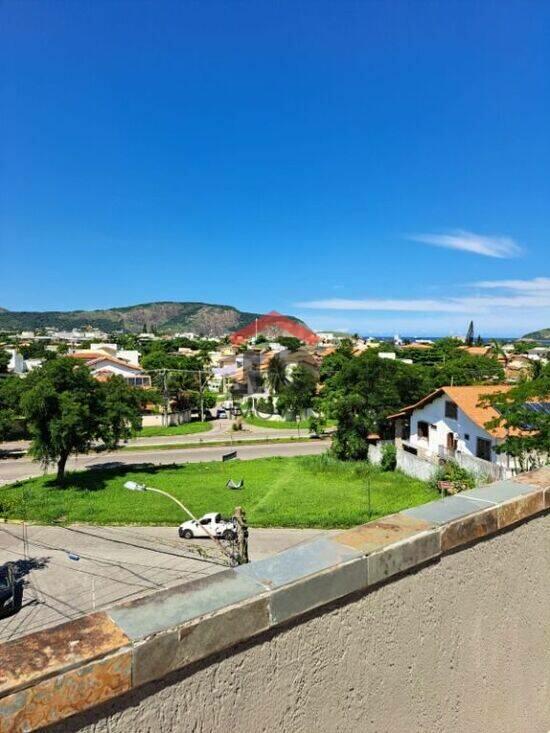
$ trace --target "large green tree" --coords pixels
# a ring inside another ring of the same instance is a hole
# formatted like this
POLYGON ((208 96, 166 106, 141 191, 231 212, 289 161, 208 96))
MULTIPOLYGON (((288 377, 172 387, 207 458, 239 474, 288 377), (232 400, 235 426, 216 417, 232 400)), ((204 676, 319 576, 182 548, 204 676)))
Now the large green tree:
POLYGON ((63 482, 67 460, 71 454, 86 453, 97 443, 109 448, 115 448, 120 440, 130 437, 139 427, 141 422, 140 411, 143 393, 127 385, 121 377, 114 377, 105 382, 95 380, 87 367, 70 358, 53 359, 31 373, 24 381, 24 387, 20 402, 21 411, 26 420, 31 439, 30 453, 45 465, 55 463, 57 467, 57 482, 63 482))
POLYGON ((0 347, 0 374, 6 374, 8 369, 8 365, 10 360, 10 356, 8 352, 0 347))
POLYGON ((522 471, 550 463, 550 374, 550 364, 541 370, 540 375, 535 379, 518 384, 506 392, 488 396, 485 401, 496 409, 498 416, 487 427, 503 427, 507 437, 497 448, 498 452, 505 453, 515 458, 522 471))
POLYGON ((280 414, 289 413, 295 418, 300 418, 306 410, 312 408, 316 393, 317 381, 313 372, 305 366, 299 364, 293 368, 290 381, 279 394, 277 401, 277 408, 280 414))
POLYGON ((0 440, 5 440, 10 438, 14 435, 16 423, 20 415, 20 398, 24 384, 24 380, 16 376, 8 376, 0 379, 0 440))
POLYGON ((321 369, 321 392, 320 403, 324 414, 337 420, 337 429, 333 445, 334 450, 341 459, 359 459, 367 456, 367 437, 370 431, 389 436, 392 427, 387 420, 387 416, 398 411, 405 405, 413 403, 430 391, 430 376, 427 369, 395 360, 381 359, 375 351, 366 351, 356 357, 346 344, 324 360, 321 369))

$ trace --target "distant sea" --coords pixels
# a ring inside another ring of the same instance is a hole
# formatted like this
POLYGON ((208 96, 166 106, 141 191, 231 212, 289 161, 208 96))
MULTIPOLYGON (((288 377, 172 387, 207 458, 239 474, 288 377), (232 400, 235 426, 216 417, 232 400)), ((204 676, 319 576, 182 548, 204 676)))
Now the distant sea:
MULTIPOLYGON (((510 342, 521 340, 521 338, 517 336, 493 336, 481 338, 484 344, 488 344, 493 341, 510 342)), ((404 334, 399 334, 400 338, 405 341, 426 340, 436 341, 449 336, 412 336, 404 334)), ((386 342, 393 342, 393 335, 389 336, 390 335, 371 335, 369 336, 361 336, 365 339, 370 338, 386 342)), ((537 339, 536 342, 543 345, 550 345, 550 339, 537 339)))

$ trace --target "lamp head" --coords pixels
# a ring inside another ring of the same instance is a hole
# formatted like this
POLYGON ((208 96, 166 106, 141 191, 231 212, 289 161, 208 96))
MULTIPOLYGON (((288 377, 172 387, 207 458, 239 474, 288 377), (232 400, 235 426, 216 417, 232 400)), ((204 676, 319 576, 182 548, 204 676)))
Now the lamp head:
POLYGON ((146 486, 133 481, 128 481, 124 483, 124 488, 125 488, 132 491, 138 491, 142 492, 146 491, 146 486))

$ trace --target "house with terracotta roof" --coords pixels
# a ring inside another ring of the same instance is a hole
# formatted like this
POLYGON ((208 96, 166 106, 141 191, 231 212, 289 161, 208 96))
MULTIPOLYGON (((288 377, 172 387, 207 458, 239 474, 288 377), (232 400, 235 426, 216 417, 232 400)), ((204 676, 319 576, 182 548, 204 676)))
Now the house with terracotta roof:
POLYGON ((93 376, 100 381, 104 381, 115 375, 122 376, 129 385, 143 388, 147 388, 151 387, 151 377, 137 364, 132 364, 126 361, 100 351, 90 351, 86 350, 67 355, 72 358, 77 359, 85 363, 89 368, 93 376))
POLYGON ((506 464, 508 456, 496 452, 496 448, 506 437, 505 430, 501 427, 491 428, 486 425, 499 416, 496 409, 482 403, 484 396, 507 391, 511 388, 506 385, 481 385, 477 386, 442 386, 414 404, 389 417, 395 424, 396 444, 422 458, 432 459, 443 458, 454 458, 458 453, 477 458, 493 463, 506 464))
POLYGON ((269 313, 258 318, 246 326, 235 332, 231 335, 231 343, 236 346, 246 343, 261 334, 268 338, 269 341, 276 341, 279 336, 289 336, 297 338, 306 344, 312 346, 318 343, 319 337, 304 324, 294 320, 275 311, 269 313))

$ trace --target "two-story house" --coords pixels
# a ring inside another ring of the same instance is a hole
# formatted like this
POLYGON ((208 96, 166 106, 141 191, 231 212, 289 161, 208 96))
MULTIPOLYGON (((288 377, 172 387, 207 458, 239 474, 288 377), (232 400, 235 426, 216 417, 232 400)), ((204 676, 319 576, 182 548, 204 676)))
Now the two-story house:
POLYGON ((431 393, 415 404, 406 407, 398 413, 389 417, 395 424, 396 444, 424 458, 453 458, 458 452, 494 463, 506 464, 507 459, 506 455, 497 453, 495 449, 507 435, 502 427, 490 428, 486 425, 499 415, 494 407, 482 404, 482 396, 507 391, 511 387, 504 385, 482 385, 480 386, 444 386, 431 393))

